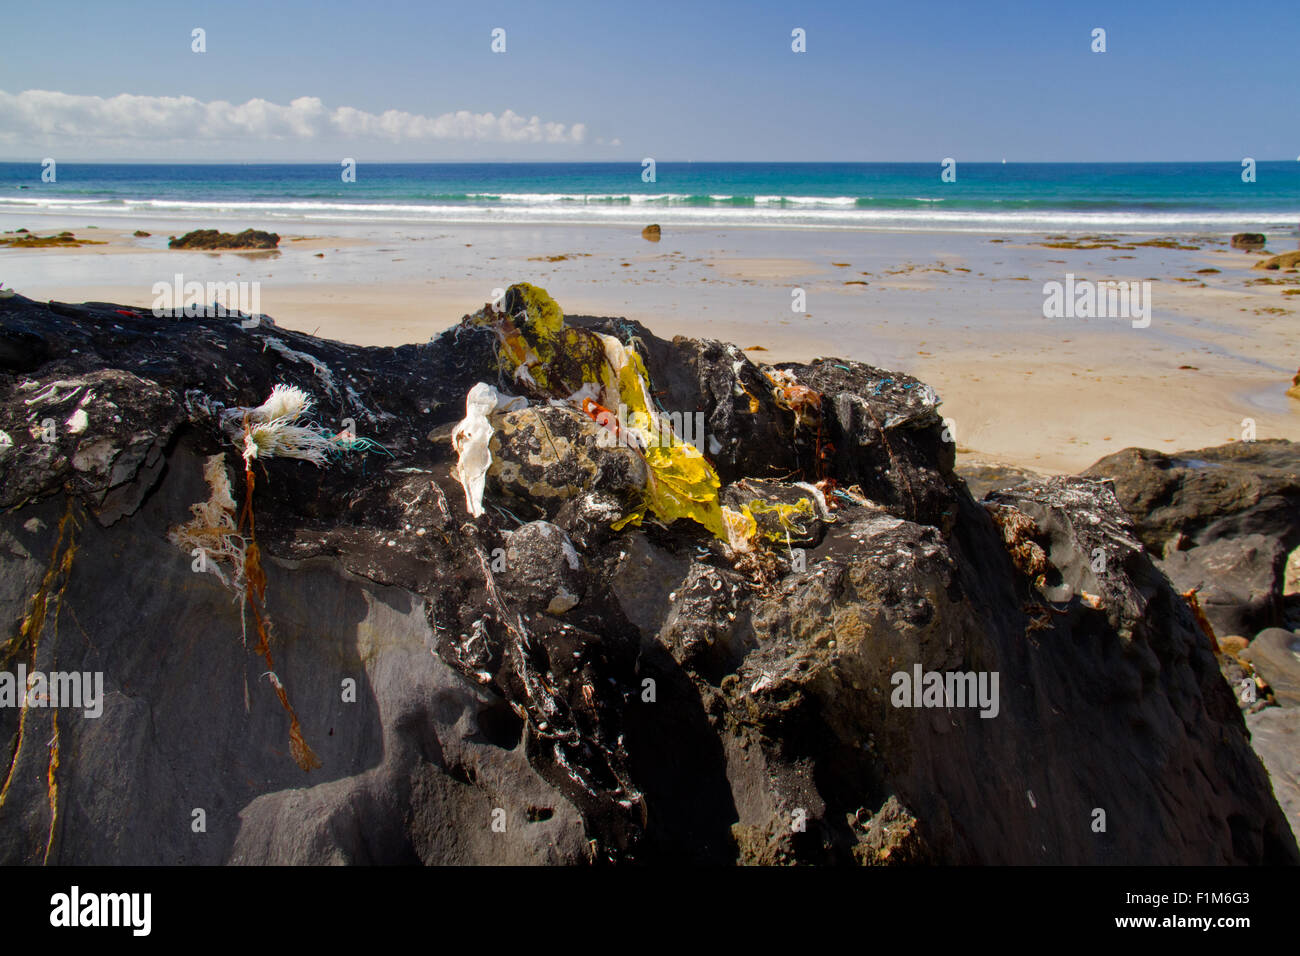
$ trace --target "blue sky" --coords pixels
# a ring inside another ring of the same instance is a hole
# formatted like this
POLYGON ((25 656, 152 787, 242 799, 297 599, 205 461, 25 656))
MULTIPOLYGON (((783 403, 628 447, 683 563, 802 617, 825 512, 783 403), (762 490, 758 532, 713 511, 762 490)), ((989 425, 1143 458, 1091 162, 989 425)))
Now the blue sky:
POLYGON ((8 4, 4 20, 5 53, 0 64, 0 158, 274 160, 553 160, 936 161, 940 159, 1042 161, 1295 159, 1300 153, 1296 31, 1286 7, 1241 7, 1220 2, 1166 3, 951 2, 899 3, 563 2, 539 3, 288 0, 68 2, 8 4), (807 30, 807 53, 792 53, 790 33, 795 26, 807 30), (1107 53, 1089 50, 1094 27, 1106 29, 1107 53), (207 53, 191 52, 191 29, 206 30, 207 53), (506 53, 491 53, 491 30, 506 30, 506 53))

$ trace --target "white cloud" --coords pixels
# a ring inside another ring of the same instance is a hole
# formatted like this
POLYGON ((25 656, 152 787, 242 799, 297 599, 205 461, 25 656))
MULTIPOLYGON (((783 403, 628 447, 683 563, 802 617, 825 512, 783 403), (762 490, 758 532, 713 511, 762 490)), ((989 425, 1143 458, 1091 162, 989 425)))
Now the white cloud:
POLYGON ((11 94, 0 90, 0 141, 23 142, 33 140, 92 143, 221 141, 244 140, 258 144, 266 141, 305 142, 326 138, 369 138, 398 144, 443 141, 510 143, 582 143, 586 136, 586 124, 545 122, 536 116, 526 118, 508 109, 500 114, 460 111, 430 117, 391 109, 379 115, 345 106, 330 109, 317 97, 300 97, 283 106, 257 97, 239 105, 218 100, 206 102, 190 97, 119 95, 107 98, 40 90, 11 94))

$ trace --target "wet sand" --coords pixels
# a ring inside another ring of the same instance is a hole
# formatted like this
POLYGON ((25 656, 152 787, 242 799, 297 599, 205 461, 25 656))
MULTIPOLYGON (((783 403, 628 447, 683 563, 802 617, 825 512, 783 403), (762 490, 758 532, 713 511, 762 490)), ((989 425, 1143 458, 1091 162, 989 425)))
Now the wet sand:
MULTIPOLYGON (((1300 403, 1284 396, 1300 357, 1300 294, 1300 275, 1251 270, 1259 256, 1228 249, 1226 235, 1181 241, 1197 249, 1141 247, 1132 250, 1051 248, 1043 235, 768 229, 673 229, 655 244, 623 226, 483 226, 221 222, 91 222, 62 216, 0 217, 3 231, 23 226, 43 236, 65 230, 108 244, 71 249, 0 249, 0 281, 37 299, 113 301, 148 308, 154 284, 180 273, 188 280, 258 282, 261 310, 282 326, 369 346, 425 341, 517 280, 543 285, 570 314, 616 315, 639 320, 661 336, 679 334, 735 341, 760 363, 836 355, 914 374, 937 388, 963 457, 1052 472, 1079 471, 1103 455, 1132 444, 1173 451, 1241 439, 1244 419, 1253 419, 1257 437, 1300 438, 1300 403), (1067 275, 1094 280, 1151 280, 1152 316, 1149 328, 1135 328, 1125 319, 1046 319, 1043 286, 1067 275), (166 250, 166 236, 202 227, 238 230, 251 225, 281 233, 280 249, 270 253, 212 253, 166 250), (131 237, 137 227, 153 233, 147 240, 131 237)), ((1274 253, 1296 247, 1292 237, 1270 244, 1274 253)))

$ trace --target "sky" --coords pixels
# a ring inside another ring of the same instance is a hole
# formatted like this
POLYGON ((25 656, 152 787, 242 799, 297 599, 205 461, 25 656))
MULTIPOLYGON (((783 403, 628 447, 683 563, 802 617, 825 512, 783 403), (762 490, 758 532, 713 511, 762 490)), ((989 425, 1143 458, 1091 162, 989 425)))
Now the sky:
POLYGON ((404 161, 930 161, 1095 162, 1300 158, 1300 97, 1295 28, 1284 8, 1244 7, 1219 0, 1092 2, 965 0, 752 3, 663 0, 584 2, 272 0, 86 0, 7 4, 0 61, 0 159, 27 162, 50 156, 64 162, 140 160, 369 162, 404 161), (1105 29, 1106 52, 1092 52, 1095 28, 1105 29), (806 52, 791 50, 796 27, 805 31, 806 52), (493 30, 504 30, 504 52, 493 52, 493 30), (206 52, 193 51, 195 28, 203 29, 206 52))

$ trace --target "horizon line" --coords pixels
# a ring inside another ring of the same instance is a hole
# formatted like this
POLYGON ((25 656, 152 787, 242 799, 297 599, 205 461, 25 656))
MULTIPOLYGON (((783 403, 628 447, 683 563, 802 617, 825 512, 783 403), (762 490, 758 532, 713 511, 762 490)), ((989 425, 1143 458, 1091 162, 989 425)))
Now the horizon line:
MULTIPOLYGON (((238 160, 124 158, 112 159, 55 159, 59 164, 76 165, 247 166, 340 166, 342 160, 276 160, 260 159, 238 160)), ((400 160, 372 159, 357 161, 357 165, 620 165, 642 166, 644 159, 574 160, 482 159, 460 159, 400 160)), ((1152 165, 1215 164, 1240 165, 1245 157, 1228 159, 1100 160, 1058 160, 962 159, 953 157, 959 165, 1152 165)), ((824 160, 724 160, 654 159, 656 165, 864 165, 942 165, 943 160, 868 160, 846 159, 824 160)), ((0 165, 29 165, 40 167, 44 159, 14 159, 0 158, 0 165)), ((1298 155, 1295 160, 1249 157, 1257 163, 1283 163, 1300 162, 1298 155)))

